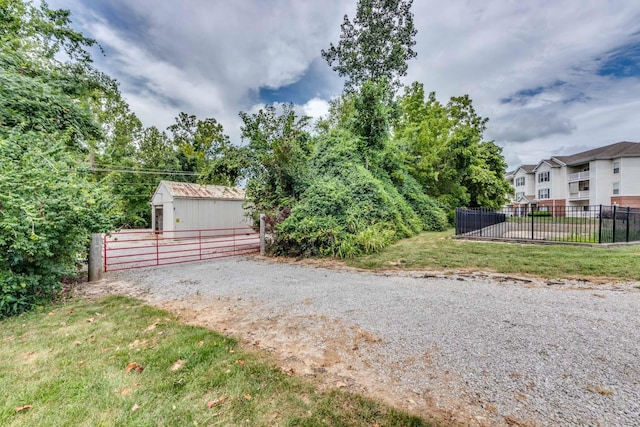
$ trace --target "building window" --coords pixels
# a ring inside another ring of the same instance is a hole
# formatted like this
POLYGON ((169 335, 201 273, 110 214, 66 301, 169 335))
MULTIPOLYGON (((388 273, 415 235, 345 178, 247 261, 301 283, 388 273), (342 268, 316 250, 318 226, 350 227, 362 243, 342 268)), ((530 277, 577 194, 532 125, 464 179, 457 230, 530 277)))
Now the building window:
POLYGON ((548 171, 544 172, 542 172, 538 173, 538 181, 539 183, 544 182, 549 182, 550 180, 550 172, 548 171))
POLYGON ((620 192, 620 184, 619 182, 615 182, 614 184, 613 182, 613 195, 618 195, 620 192))
POLYGON ((520 199, 524 197, 525 193, 523 192, 516 192, 515 197, 517 198, 515 199, 520 199))
POLYGON ((540 207, 539 207, 538 211, 541 212, 549 212, 549 207, 547 206, 542 206, 540 207))
POLYGON ((550 189, 546 188, 547 189, 539 189, 538 192, 538 199, 549 199, 550 197, 550 189))
POLYGON ((613 164, 613 173, 616 174, 620 173, 620 161, 614 161, 613 164))
POLYGON ((525 177, 518 177, 515 182, 516 184, 516 186, 524 186, 525 184, 525 177))

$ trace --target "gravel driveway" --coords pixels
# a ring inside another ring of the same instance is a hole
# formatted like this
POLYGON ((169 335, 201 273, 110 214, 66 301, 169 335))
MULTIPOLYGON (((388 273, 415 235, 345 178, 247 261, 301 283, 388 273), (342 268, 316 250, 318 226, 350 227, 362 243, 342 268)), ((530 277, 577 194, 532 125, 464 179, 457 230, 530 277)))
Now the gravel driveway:
POLYGON ((137 296, 178 313, 188 322, 208 326, 241 337, 245 343, 270 351, 287 371, 314 377, 327 386, 342 387, 373 396, 399 407, 448 422, 476 425, 640 425, 640 291, 635 284, 605 285, 565 282, 530 281, 479 275, 448 277, 422 273, 400 275, 368 273, 277 262, 256 257, 225 259, 174 266, 109 273, 107 279, 80 290, 86 293, 110 291, 137 296))

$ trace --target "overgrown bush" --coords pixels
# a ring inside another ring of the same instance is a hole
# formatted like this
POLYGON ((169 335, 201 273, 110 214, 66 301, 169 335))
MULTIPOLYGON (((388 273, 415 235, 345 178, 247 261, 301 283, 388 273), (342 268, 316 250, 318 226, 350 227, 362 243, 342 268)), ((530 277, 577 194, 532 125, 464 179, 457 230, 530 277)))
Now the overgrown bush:
POLYGON ((361 254, 379 251, 397 239, 412 236, 425 229, 442 229, 446 224, 445 214, 435 202, 420 192, 419 184, 414 183, 414 187, 406 186, 407 197, 403 196, 381 170, 377 171, 383 178, 374 175, 372 171, 365 168, 364 161, 355 148, 359 140, 347 131, 333 131, 318 141, 310 167, 316 173, 314 181, 302 195, 288 217, 276 227, 275 253, 281 255, 352 257, 361 254))
POLYGON ((79 255, 85 252, 91 232, 107 231, 111 228, 113 217, 106 213, 112 210, 97 185, 88 182, 84 174, 66 151, 63 142, 43 137, 40 133, 28 132, 0 139, 0 318, 21 313, 54 298, 60 290, 60 282, 64 277, 76 275, 76 261, 79 255))

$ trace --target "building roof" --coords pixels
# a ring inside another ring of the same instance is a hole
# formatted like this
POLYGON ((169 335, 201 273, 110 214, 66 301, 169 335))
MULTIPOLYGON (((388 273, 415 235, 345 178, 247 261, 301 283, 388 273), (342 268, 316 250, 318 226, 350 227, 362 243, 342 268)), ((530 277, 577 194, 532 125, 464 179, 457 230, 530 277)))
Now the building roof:
POLYGON ((569 166, 587 163, 593 160, 604 160, 625 157, 640 157, 640 143, 634 142, 623 141, 594 149, 567 156, 554 156, 552 159, 567 165, 569 166))
POLYGON ((556 160, 555 156, 554 158, 541 160, 534 168, 532 171, 533 172, 536 170, 544 163, 548 165, 553 168, 557 168, 562 166, 565 164, 556 160))
POLYGON ((519 204, 526 203, 535 203, 535 195, 525 195, 517 200, 519 204))
POLYGON ((177 198, 221 199, 230 200, 245 200, 245 192, 242 188, 213 185, 203 185, 181 182, 176 182, 162 180, 158 188, 164 186, 172 197, 177 198))
POLYGON ((527 173, 533 173, 535 168, 536 168, 536 165, 522 165, 517 169, 522 169, 527 173))

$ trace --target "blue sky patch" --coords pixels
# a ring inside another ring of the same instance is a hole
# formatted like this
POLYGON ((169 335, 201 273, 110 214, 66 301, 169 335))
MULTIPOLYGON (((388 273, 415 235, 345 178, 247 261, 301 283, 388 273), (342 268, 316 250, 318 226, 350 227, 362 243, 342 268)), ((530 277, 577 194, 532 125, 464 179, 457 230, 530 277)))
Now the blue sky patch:
POLYGON ((295 82, 289 85, 277 88, 261 87, 258 92, 258 101, 268 104, 276 102, 281 102, 286 103, 291 102, 301 105, 316 97, 327 99, 334 95, 336 86, 341 88, 341 80, 322 59, 317 58, 309 66, 302 77, 295 82))
POLYGON ((618 78, 640 77, 640 42, 628 44, 609 52, 603 61, 598 71, 599 76, 608 76, 618 78))
POLYGON ((558 80, 553 83, 549 85, 523 89, 518 91, 514 94, 506 98, 500 100, 501 104, 518 104, 522 105, 527 103, 527 99, 538 95, 550 89, 556 88, 562 86, 567 83, 561 80, 558 80))

